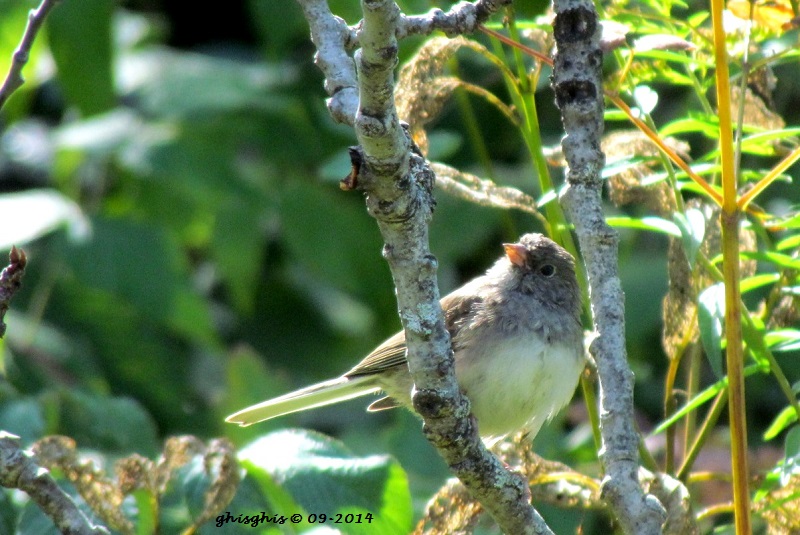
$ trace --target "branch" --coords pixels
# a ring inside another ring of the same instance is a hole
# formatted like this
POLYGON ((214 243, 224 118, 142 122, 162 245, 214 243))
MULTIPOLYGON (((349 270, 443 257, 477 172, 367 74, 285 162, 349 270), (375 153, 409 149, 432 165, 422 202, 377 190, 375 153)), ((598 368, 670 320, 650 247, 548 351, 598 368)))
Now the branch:
POLYGON ((638 437, 633 424, 633 375, 626 361, 623 294, 618 274, 618 235, 605 222, 601 204, 602 182, 600 175, 605 158, 600 148, 600 139, 603 129, 602 53, 599 45, 600 27, 596 10, 591 0, 554 0, 554 33, 557 49, 551 81, 566 133, 561 145, 568 164, 567 175, 568 186, 563 197, 564 204, 574 224, 586 265, 597 337, 589 348, 597 363, 601 392, 601 430, 603 445, 600 454, 606 472, 602 493, 614 510, 624 532, 630 534, 659 534, 665 518, 664 509, 654 496, 645 494, 638 482, 638 437))
POLYGON ((11 299, 21 285, 21 280, 24 273, 27 262, 26 252, 13 246, 9 254, 9 265, 0 272, 0 339, 4 336, 6 329, 6 325, 4 321, 5 315, 10 305, 9 304, 11 299))
POLYGON ((26 82, 22 76, 22 70, 29 60, 30 52, 37 34, 50 10, 54 7, 59 0, 43 0, 38 8, 29 12, 27 24, 21 41, 14 53, 12 57, 12 63, 3 85, 0 88, 0 109, 4 106, 9 97, 26 82))
MULTIPOLYGON (((434 174, 422 156, 414 151, 407 132, 400 125, 394 103, 394 70, 397 64, 397 35, 403 35, 404 17, 393 0, 362 0, 363 19, 355 36, 361 47, 354 55, 358 76, 358 107, 352 120, 360 146, 351 150, 353 172, 346 185, 365 191, 368 211, 377 221, 385 243, 384 255, 389 264, 396 289, 401 320, 406 334, 409 368, 415 384, 413 402, 415 409, 424 419, 424 431, 453 471, 498 523, 504 532, 518 534, 551 533, 529 501, 531 496, 520 475, 510 473, 485 447, 479 438, 475 420, 469 417, 469 403, 460 392, 453 370, 453 359, 448 332, 445 327, 436 277, 437 261, 430 252, 428 242, 428 224, 432 215, 434 174)), ((309 19, 313 41, 326 49, 317 53, 317 63, 327 78, 334 75, 349 84, 354 79, 346 61, 346 45, 355 42, 347 36, 342 22, 332 15, 322 0, 298 0, 307 16, 321 17, 325 20, 309 19)), ((336 120, 351 123, 346 115, 353 100, 349 97, 328 107, 336 120)), ((326 87, 334 102, 340 93, 351 88, 327 80, 326 87)), ((479 1, 482 10, 500 4, 479 1)))
POLYGON ((19 438, 0 430, 0 485, 21 490, 28 494, 53 521, 57 529, 62 533, 72 535, 108 535, 108 530, 101 526, 93 526, 90 521, 65 492, 55 482, 48 471, 37 465, 27 452, 21 451, 19 438))
POLYGON ((446 13, 437 8, 424 15, 408 16, 403 15, 397 29, 396 37, 400 39, 410 35, 428 35, 438 30, 450 37, 475 32, 478 26, 487 20, 491 15, 502 7, 511 4, 511 0, 478 0, 474 2, 460 2, 454 6, 446 13))
MULTIPOLYGON (((343 19, 332 14, 326 0, 298 0, 311 29, 311 40, 316 45, 315 63, 325 76, 325 89, 330 97, 327 102, 328 111, 336 122, 353 126, 358 105, 359 94, 356 79, 356 72, 353 60, 346 52, 359 46, 360 33, 357 26, 350 28, 343 19)), ((434 9, 425 15, 407 16, 401 13, 393 25, 394 38, 401 39, 411 35, 428 35, 438 30, 450 36, 472 32, 502 6, 510 4, 512 0, 477 0, 473 2, 459 2, 446 13, 439 9, 434 9)))

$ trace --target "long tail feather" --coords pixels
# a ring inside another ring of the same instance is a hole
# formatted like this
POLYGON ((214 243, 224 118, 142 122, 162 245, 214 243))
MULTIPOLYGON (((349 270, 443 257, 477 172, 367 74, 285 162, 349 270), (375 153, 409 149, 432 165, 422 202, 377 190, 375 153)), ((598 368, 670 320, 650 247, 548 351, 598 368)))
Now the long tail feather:
POLYGON ((374 383, 374 378, 368 375, 350 378, 342 377, 316 384, 246 408, 227 417, 226 422, 238 424, 244 427, 272 418, 308 409, 320 407, 381 391, 374 383))

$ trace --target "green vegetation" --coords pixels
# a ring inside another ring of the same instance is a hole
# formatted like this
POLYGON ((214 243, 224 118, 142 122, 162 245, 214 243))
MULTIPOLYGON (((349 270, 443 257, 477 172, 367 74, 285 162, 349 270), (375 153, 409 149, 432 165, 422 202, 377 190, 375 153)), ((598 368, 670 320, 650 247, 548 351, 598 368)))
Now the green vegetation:
MULTIPOLYGON (((305 533, 321 521, 346 533, 408 533, 424 514, 425 505, 449 475, 412 416, 400 410, 364 415, 364 399, 243 429, 222 423, 226 415, 255 402, 343 372, 399 327, 390 274, 381 254, 381 238, 359 195, 338 189, 350 169, 346 148, 355 143, 352 131, 331 121, 303 15, 295 2, 245 1, 220 20, 185 33, 187 13, 143 9, 134 1, 125 9, 107 0, 65 0, 52 12, 33 49, 23 85, 3 107, 0 140, 0 251, 23 246, 29 260, 22 288, 14 298, 1 344, 0 429, 20 436, 23 447, 51 448, 42 457, 69 495, 93 495, 114 510, 93 517, 119 533, 305 533), (214 524, 224 515, 305 516, 302 523, 214 524), (337 515, 353 523, 330 524, 337 515), (94 469, 80 464, 90 455, 94 469)), ((743 403, 732 410, 739 424, 746 423, 750 468, 734 460, 749 486, 754 530, 800 531, 800 373, 798 189, 796 160, 800 155, 800 51, 790 3, 758 5, 752 33, 745 29, 750 10, 734 2, 725 21, 731 89, 718 97, 715 37, 708 5, 666 0, 598 4, 601 18, 625 27, 623 41, 608 39, 606 71, 608 220, 621 234, 620 271, 626 294, 628 353, 636 378, 636 403, 647 469, 669 473, 687 485, 700 531, 733 530, 730 437, 726 402, 739 383, 725 358, 731 322, 741 318, 743 403), (725 292, 722 258, 741 251, 741 300, 725 292), (719 133, 729 120, 734 138, 729 151, 719 133)), ((402 63, 428 67, 401 75, 400 110, 429 159, 453 167, 446 191, 440 190, 430 236, 443 294, 483 270, 500 253, 500 244, 533 230, 549 233, 576 251, 555 195, 561 187, 560 121, 548 83, 551 39, 545 4, 518 2, 516 9, 464 42, 417 37, 401 42, 402 63), (483 207, 450 193, 465 183, 486 193, 483 207), (462 171, 493 182, 475 183, 462 171)), ((536 438, 535 452, 567 466, 545 470, 589 492, 597 492, 596 438, 591 380, 570 407, 536 438)), ((556 533, 608 533, 609 518, 596 504, 558 508, 535 494, 534 501, 556 533)), ((56 533, 37 505, 6 489, 0 491, 0 533, 56 533)), ((0 73, 6 72, 33 1, 5 0, 0 11, 0 73)), ((330 1, 332 11, 353 24, 360 18, 356 2, 330 1)), ((432 6, 424 0, 398 2, 405 13, 423 13, 432 6)), ((535 462, 527 455, 506 453, 531 475, 535 462)))

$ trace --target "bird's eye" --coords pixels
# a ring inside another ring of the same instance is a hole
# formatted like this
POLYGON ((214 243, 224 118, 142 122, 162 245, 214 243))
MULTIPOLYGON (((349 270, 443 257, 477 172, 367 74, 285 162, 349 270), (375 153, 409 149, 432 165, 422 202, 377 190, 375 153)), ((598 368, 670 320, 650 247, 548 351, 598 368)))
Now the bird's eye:
POLYGON ((549 264, 544 264, 546 265, 542 265, 539 269, 539 272, 544 276, 549 278, 553 276, 556 272, 556 268, 553 265, 549 264))

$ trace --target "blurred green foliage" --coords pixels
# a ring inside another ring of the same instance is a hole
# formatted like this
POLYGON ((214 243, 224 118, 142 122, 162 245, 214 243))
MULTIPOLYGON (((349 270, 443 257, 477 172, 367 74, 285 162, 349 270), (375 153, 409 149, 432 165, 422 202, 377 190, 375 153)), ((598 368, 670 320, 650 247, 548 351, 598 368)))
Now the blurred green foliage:
MULTIPOLYGON (((184 12, 164 3, 65 0, 53 13, 25 71, 27 82, 3 109, 0 148, 0 250, 23 245, 30 259, 22 290, 13 300, 6 338, 1 341, 0 428, 19 435, 27 445, 47 435, 66 434, 108 466, 116 459, 134 453, 156 459, 166 436, 228 437, 241 448, 247 474, 228 510, 237 513, 372 513, 388 526, 382 533, 404 533, 448 472, 422 436, 418 420, 403 412, 363 415, 363 400, 241 429, 223 423, 224 416, 251 403, 341 373, 399 327, 390 274, 381 256, 381 238, 359 195, 340 191, 336 182, 350 171, 345 148, 356 142, 350 129, 334 124, 325 110, 322 77, 313 65, 308 30, 297 5, 266 0, 234 2, 225 17, 211 11, 184 12), (341 439, 347 446, 317 435, 276 430, 295 425, 311 427, 341 439), (319 466, 331 457, 349 477, 337 479, 319 466), (281 475, 282 462, 304 469, 281 475), (200 16, 192 34, 187 19, 200 16), (374 454, 391 453, 399 463, 374 454), (335 487, 316 497, 323 484, 335 487)), ((691 250, 692 225, 647 224, 645 206, 608 209, 621 223, 621 272, 627 298, 629 356, 637 376, 637 402, 643 421, 658 422, 663 416, 663 372, 667 365, 661 346, 661 301, 667 288, 664 234, 683 237, 691 250)), ((522 137, 497 110, 480 99, 452 100, 429 133, 431 154, 440 160, 540 196, 522 137), (482 141, 469 134, 468 116, 474 116, 482 141), (484 148, 491 157, 491 169, 477 156, 484 148)), ((440 194, 430 235, 444 293, 484 270, 500 251, 499 244, 541 227, 531 216, 478 206, 440 194)), ((544 455, 597 472, 589 424, 572 415, 566 430, 562 419, 540 433, 536 448, 544 455)), ((687 119, 692 97, 685 80, 655 61, 636 75, 656 89, 655 122, 687 119)), ((201 493, 191 483, 202 477, 187 464, 163 510, 175 529, 196 517, 201 493)), ((5 71, 33 1, 0 1, 0 73, 5 71)), ((0 491, 0 533, 45 533, 39 511, 0 491)), ((779 63, 775 106, 789 124, 798 124, 797 63, 779 63)), ((753 426, 763 430, 786 403, 762 378, 752 383, 753 426)), ((466 53, 457 63, 461 76, 504 96, 504 80, 480 58, 466 53)), ((563 133, 546 82, 537 93, 542 139, 555 146, 563 133)), ((703 134, 712 120, 693 118, 671 128, 690 139, 694 155, 712 158, 703 134)), ((544 511, 557 533, 575 529, 583 514, 544 511)), ((779 184, 762 203, 776 208, 798 202, 797 191, 779 184)), ((359 18, 357 2, 331 1, 332 11, 354 24, 359 18)), ((408 0, 400 6, 413 14, 430 9, 428 0, 408 0)), ((546 6, 539 2, 521 5, 519 18, 537 16, 546 6)), ((400 57, 409 59, 422 39, 404 41, 400 57)), ((623 11, 613 17, 636 27, 638 13, 623 11)), ((223 532, 252 532, 252 528, 226 524, 223 532)), ((800 365, 788 362, 788 374, 798 380, 800 365)), ((651 54, 660 62, 674 61, 674 56, 651 54)), ((755 168, 759 154, 745 158, 755 168)), ((206 523, 199 532, 219 532, 206 523)))

